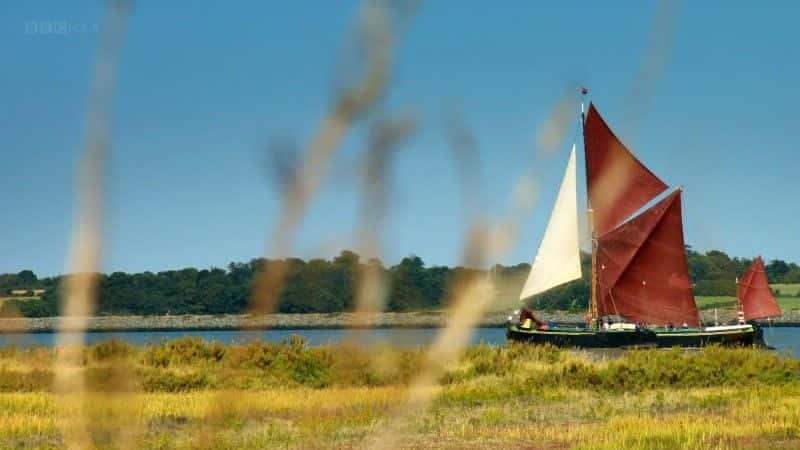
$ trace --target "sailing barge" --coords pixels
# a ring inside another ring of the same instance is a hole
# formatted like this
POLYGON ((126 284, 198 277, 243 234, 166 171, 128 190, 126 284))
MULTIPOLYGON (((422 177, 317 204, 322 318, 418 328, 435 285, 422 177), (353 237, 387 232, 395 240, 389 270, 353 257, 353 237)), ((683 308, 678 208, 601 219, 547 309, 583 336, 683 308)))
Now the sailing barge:
MULTIPOLYGON (((589 222, 591 238, 591 290, 589 310, 584 324, 555 324, 542 322, 529 310, 524 308, 508 318, 508 339, 567 347, 599 348, 608 347, 697 347, 713 344, 736 345, 763 345, 762 330, 752 321, 781 315, 780 310, 769 288, 762 260, 759 256, 738 284, 738 324, 704 326, 693 295, 684 243, 681 200, 682 188, 671 189, 629 151, 611 130, 594 105, 590 104, 586 115, 582 102, 581 107, 589 222)), ((573 143, 563 179, 543 238, 520 296, 523 300, 562 284, 581 278, 580 241, 578 227, 576 147, 573 143)))

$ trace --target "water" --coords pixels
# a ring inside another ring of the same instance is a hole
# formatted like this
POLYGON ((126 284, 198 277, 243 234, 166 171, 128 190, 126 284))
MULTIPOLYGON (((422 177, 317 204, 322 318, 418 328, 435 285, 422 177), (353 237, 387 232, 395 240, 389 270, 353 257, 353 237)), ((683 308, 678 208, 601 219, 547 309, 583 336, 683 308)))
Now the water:
MULTIPOLYGON (((293 335, 305 336, 309 345, 315 346, 338 343, 348 338, 363 343, 383 343, 406 347, 428 346, 437 336, 439 329, 388 328, 371 330, 316 329, 292 330, 240 331, 160 331, 110 332, 88 333, 86 339, 89 344, 112 339, 119 339, 136 345, 157 344, 162 341, 187 336, 196 336, 208 341, 216 341, 227 344, 257 341, 279 342, 293 335)), ((778 351, 800 357, 800 327, 773 327, 764 329, 764 336, 767 343, 778 351)), ((16 346, 21 347, 43 346, 50 347, 54 346, 56 334, 51 333, 38 334, 0 334, 0 347, 16 346)), ((492 345, 501 346, 506 344, 505 328, 478 328, 472 336, 472 345, 481 342, 492 345)))
MULTIPOLYGON (((163 341, 188 336, 196 336, 208 341, 216 341, 226 344, 245 343, 255 341, 278 342, 290 338, 293 334, 306 338, 308 345, 315 346, 335 344, 348 339, 361 343, 382 343, 405 347, 417 347, 426 346, 433 342, 440 330, 431 328, 387 328, 385 329, 365 329, 357 330, 335 329, 269 330, 183 331, 143 331, 121 332, 103 332, 87 333, 86 340, 89 344, 114 339, 122 340, 136 345, 157 344, 163 341)), ((0 347, 29 347, 36 346, 51 347, 55 345, 56 333, 39 333, 33 334, 13 333, 11 334, 0 334, 0 347)), ((473 336, 472 344, 482 342, 493 345, 506 345, 505 328, 478 328, 473 336)), ((68 339, 77 335, 68 334, 68 339)))
POLYGON ((779 352, 792 355, 793 357, 800 358, 800 327, 764 327, 764 337, 767 344, 773 347, 779 352))

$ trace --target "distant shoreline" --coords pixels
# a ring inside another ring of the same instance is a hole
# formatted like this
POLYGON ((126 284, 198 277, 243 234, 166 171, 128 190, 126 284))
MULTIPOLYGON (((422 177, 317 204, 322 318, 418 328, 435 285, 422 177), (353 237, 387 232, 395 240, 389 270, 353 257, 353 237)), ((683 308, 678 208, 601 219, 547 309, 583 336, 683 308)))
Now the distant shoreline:
MULTIPOLYGON (((353 313, 344 313, 274 314, 255 316, 247 315, 186 315, 142 316, 101 316, 88 318, 87 332, 181 331, 267 330, 337 329, 354 328, 376 329, 385 328, 439 328, 445 325, 445 315, 440 312, 413 312, 395 313, 388 312, 372 315, 360 315, 353 313)), ((0 334, 17 333, 52 333, 58 330, 61 317, 47 317, 45 318, 0 318, 0 334)), ((507 312, 488 314, 479 322, 478 327, 502 327, 505 323, 507 312)), ((65 327, 69 331, 78 331, 82 320, 68 320, 65 327)))
MULTIPOLYGON (((446 323, 444 311, 424 312, 388 312, 371 315, 359 315, 354 313, 300 314, 273 314, 257 316, 243 315, 190 315, 160 316, 101 316, 88 318, 87 332, 188 331, 327 329, 361 328, 366 329, 397 328, 442 328, 446 323)), ((57 331, 61 318, 57 317, 39 318, 0 318, 0 334, 19 333, 52 333, 57 331)), ((556 311, 538 313, 543 320, 562 322, 583 322, 583 314, 556 311)), ((500 328, 506 325, 507 312, 487 313, 476 325, 482 328, 500 328)), ((770 326, 781 327, 800 327, 800 311, 790 311, 781 318, 770 322, 770 326)), ((720 311, 719 320, 723 324, 734 319, 733 311, 720 311)), ((65 324, 68 331, 78 331, 81 321, 72 319, 65 324)), ((713 322, 713 315, 703 310, 704 318, 708 324, 713 322)))

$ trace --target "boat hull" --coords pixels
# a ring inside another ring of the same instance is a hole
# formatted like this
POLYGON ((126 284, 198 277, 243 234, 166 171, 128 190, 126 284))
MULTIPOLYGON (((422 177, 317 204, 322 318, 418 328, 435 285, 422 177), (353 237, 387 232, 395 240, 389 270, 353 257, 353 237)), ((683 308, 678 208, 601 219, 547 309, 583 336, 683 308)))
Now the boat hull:
POLYGON ((548 344, 560 347, 571 348, 623 348, 646 347, 658 347, 657 334, 649 330, 621 331, 613 331, 603 332, 587 330, 583 331, 579 330, 523 330, 512 324, 507 330, 507 336, 510 340, 542 345, 548 344))
POLYGON ((507 337, 511 340, 541 345, 548 344, 560 347, 571 348, 603 348, 670 347, 688 347, 692 348, 713 345, 738 346, 764 346, 761 329, 754 325, 730 330, 674 330, 670 331, 636 330, 604 331, 580 330, 524 330, 515 325, 510 325, 507 329, 507 337))
POLYGON ((754 325, 728 330, 705 330, 685 331, 681 330, 660 332, 656 332, 659 347, 701 347, 711 345, 736 346, 763 346, 762 330, 754 325))

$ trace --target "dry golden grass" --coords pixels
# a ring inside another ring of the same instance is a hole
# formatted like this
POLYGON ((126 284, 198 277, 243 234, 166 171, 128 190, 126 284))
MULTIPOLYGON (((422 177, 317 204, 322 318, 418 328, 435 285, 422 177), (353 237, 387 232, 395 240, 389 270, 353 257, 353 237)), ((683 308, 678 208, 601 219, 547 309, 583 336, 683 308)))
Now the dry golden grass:
MULTIPOLYGON (((621 353, 610 358, 598 354, 519 345, 503 348, 481 346, 470 348, 462 359, 446 368, 441 380, 428 386, 425 407, 397 421, 396 410, 419 387, 409 377, 361 378, 343 363, 350 361, 367 368, 364 354, 353 354, 353 347, 318 349, 267 346, 263 349, 289 357, 276 359, 262 367, 264 353, 251 346, 240 347, 198 346, 188 339, 184 343, 151 348, 99 345, 87 350, 83 370, 88 372, 128 365, 132 373, 166 376, 170 373, 204 373, 212 383, 197 386, 157 384, 145 389, 106 384, 89 375, 88 392, 71 394, 52 393, 46 384, 28 387, 33 392, 13 392, 8 372, 0 378, 0 448, 60 448, 70 442, 63 430, 85 425, 88 448, 119 448, 121 442, 129 448, 349 448, 370 446, 390 426, 394 448, 485 448, 490 447, 639 449, 704 448, 797 448, 800 443, 800 362, 773 353, 746 349, 709 348, 698 352, 650 350, 621 353), (292 371, 301 377, 268 381, 270 376, 292 371), (270 367, 280 360, 287 367, 271 374, 270 367), (328 361, 328 371, 319 369, 313 361, 328 361), (320 385, 314 377, 328 381, 320 385), (163 392, 176 388, 182 392, 163 392)), ((38 350, 31 352, 4 352, 0 357, 0 375, 6 370, 50 370, 56 362, 51 352, 38 350)), ((408 353, 420 355, 419 351, 384 348, 370 353, 370 358, 408 353)), ((409 374, 420 370, 421 360, 405 364, 409 374)))
MULTIPOLYGON (((681 389, 653 390, 633 394, 561 389, 499 400, 470 390, 476 385, 503 383, 503 379, 491 376, 438 389, 433 408, 416 416, 399 431, 398 446, 418 448, 475 448, 520 446, 524 448, 642 448, 797 448, 800 442, 800 393, 797 388, 772 387, 681 389)), ((186 393, 134 393, 100 398, 110 409, 122 405, 142 423, 145 432, 137 439, 137 446, 152 448, 252 448, 275 447, 306 448, 333 447, 346 448, 363 446, 385 421, 385 414, 405 393, 403 387, 373 387, 314 389, 303 388, 229 392, 234 402, 223 417, 213 417, 219 392, 205 391, 186 393), (212 425, 214 433, 205 432, 212 425)), ((63 444, 58 430, 73 425, 73 417, 57 414, 55 393, 15 393, 0 395, 0 447, 57 448, 63 444)), ((98 414, 93 429, 95 443, 106 447, 103 437, 115 423, 98 414)))

